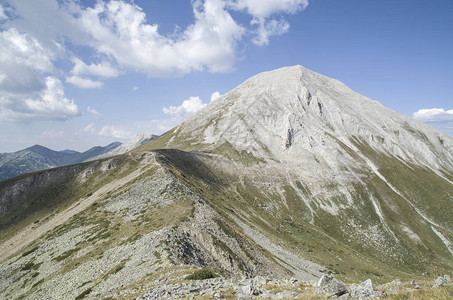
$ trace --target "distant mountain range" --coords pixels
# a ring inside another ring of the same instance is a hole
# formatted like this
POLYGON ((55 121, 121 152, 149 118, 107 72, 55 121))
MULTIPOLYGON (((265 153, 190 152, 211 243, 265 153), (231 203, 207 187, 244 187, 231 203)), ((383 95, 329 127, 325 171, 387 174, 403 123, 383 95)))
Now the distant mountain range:
POLYGON ((96 156, 101 155, 113 150, 122 144, 119 142, 115 142, 103 147, 97 146, 92 148, 82 153, 72 150, 55 151, 40 145, 36 145, 13 153, 4 153, 0 154, 0 180, 3 180, 23 174, 50 168, 55 167, 80 163, 96 156))
POLYGON ((40 145, 36 145, 13 153, 0 153, 0 181, 23 174, 55 167, 75 164, 90 160, 104 158, 125 153, 158 136, 148 134, 139 134, 126 143, 115 142, 103 147, 99 146, 94 147, 84 152, 80 152, 68 149, 60 151, 55 151, 40 145))

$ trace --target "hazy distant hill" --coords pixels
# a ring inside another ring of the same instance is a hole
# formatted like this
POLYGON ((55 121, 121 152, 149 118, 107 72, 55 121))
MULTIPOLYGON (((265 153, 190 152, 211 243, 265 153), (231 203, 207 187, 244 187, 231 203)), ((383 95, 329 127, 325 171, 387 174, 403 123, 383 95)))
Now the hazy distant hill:
POLYGON ((82 162, 91 158, 113 150, 122 144, 118 142, 114 142, 104 147, 96 146, 82 153, 72 150, 55 151, 45 147, 37 145, 12 153, 4 153, 0 154, 0 180, 4 180, 19 175, 31 172, 59 166, 74 164, 82 162))

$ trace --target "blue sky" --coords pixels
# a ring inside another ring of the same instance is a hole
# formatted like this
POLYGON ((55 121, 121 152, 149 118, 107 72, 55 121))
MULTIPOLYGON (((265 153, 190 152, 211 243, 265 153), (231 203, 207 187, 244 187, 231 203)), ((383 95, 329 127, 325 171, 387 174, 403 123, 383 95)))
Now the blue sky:
POLYGON ((343 82, 356 91, 400 113, 417 118, 453 136, 453 0, 415 0, 385 1, 341 0, 178 0, 160 1, 156 0, 114 1, 0 0, 0 152, 12 152, 38 143, 56 150, 69 149, 81 150, 115 141, 126 141, 140 132, 160 134, 171 128, 219 94, 223 94, 257 73, 285 66, 298 64, 343 82))

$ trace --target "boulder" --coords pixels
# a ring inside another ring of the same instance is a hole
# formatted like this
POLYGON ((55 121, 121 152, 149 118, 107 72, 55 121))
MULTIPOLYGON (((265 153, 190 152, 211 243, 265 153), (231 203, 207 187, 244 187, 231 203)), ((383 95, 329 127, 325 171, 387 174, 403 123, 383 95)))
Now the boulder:
POLYGON ((449 284, 449 283, 451 279, 449 275, 444 275, 443 277, 439 276, 438 276, 433 285, 432 288, 434 288, 445 285, 449 284))
POLYGON ((323 275, 319 280, 317 284, 315 289, 316 293, 329 295, 330 296, 339 296, 346 293, 347 291, 347 286, 342 282, 336 279, 332 274, 327 274, 329 275, 323 275))
POLYGON ((262 293, 261 292, 260 290, 252 285, 245 285, 247 286, 243 286, 241 290, 242 294, 242 295, 247 296, 257 296, 262 293))
POLYGON ((376 295, 373 284, 371 280, 372 279, 367 279, 367 280, 358 285, 351 286, 350 297, 353 298, 368 298, 376 295))

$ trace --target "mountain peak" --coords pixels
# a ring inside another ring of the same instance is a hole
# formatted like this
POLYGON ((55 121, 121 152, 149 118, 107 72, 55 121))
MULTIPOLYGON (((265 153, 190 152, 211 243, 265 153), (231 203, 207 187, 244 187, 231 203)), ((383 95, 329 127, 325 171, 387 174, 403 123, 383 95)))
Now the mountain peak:
POLYGON ((418 165, 429 165, 437 171, 445 168, 445 163, 453 166, 453 138, 424 124, 385 108, 379 103, 355 92, 339 81, 322 75, 301 66, 297 65, 261 73, 254 76, 188 118, 171 132, 165 135, 168 139, 164 146, 184 150, 215 151, 227 143, 237 151, 247 151, 257 157, 291 163, 296 159, 311 161, 315 158, 322 163, 327 170, 336 170, 350 164, 354 165, 357 159, 347 152, 358 152, 357 141, 364 142, 374 151, 385 153, 400 157, 418 165), (337 152, 343 153, 345 158, 342 162, 338 161, 337 152))
MULTIPOLYGON (((27 297, 32 298, 133 297, 156 298, 158 294, 142 293, 149 289, 166 291, 166 295, 176 296, 172 283, 195 277, 194 266, 205 269, 202 273, 216 273, 226 277, 263 276, 313 281, 324 273, 334 273, 351 282, 368 278, 383 283, 399 278, 426 280, 426 276, 451 271, 453 266, 452 231, 453 159, 452 138, 409 118, 402 116, 351 90, 341 83, 298 66, 258 74, 197 112, 174 129, 126 154, 22 176, 0 183, 0 234, 7 237, 0 240, 0 270, 0 293, 7 298, 27 297)), ((243 295, 244 285, 240 285, 237 293, 224 295, 243 295)), ((254 285, 255 280, 248 279, 248 285, 254 285)), ((145 136, 139 136, 131 142, 139 141, 145 136)), ((183 294, 189 290, 176 287, 183 294)), ((287 281, 294 288, 294 280, 287 281)))

